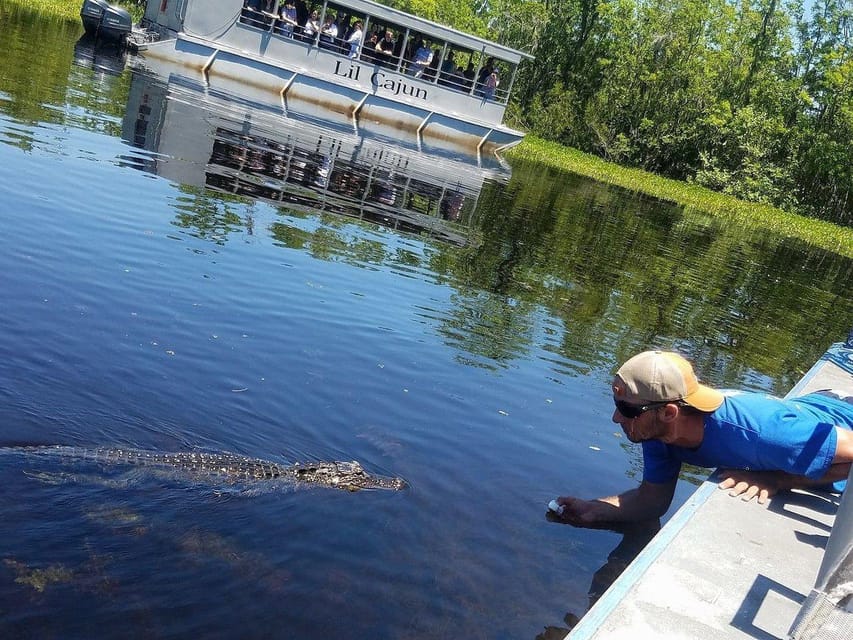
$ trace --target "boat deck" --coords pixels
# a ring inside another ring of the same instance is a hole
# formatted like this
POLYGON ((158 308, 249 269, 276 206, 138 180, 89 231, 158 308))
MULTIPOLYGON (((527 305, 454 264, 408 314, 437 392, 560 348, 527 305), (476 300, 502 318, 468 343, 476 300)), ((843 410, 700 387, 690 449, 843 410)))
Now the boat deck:
MULTIPOLYGON (((713 474, 670 520, 567 636, 569 640, 638 638, 699 639, 759 639, 786 638, 799 609, 813 588, 841 498, 836 494, 796 491, 776 496, 763 505, 731 497, 717 487, 713 474)), ((830 388, 853 394, 853 350, 835 344, 789 393, 790 397, 830 388)))

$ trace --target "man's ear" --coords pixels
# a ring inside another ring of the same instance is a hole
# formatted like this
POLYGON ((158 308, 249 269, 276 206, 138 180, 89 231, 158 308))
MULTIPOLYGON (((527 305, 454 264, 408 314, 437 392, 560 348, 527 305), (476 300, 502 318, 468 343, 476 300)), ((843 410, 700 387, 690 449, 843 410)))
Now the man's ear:
POLYGON ((669 403, 660 408, 659 411, 662 411, 661 419, 665 421, 670 421, 674 420, 679 416, 680 412, 680 408, 677 404, 673 403, 669 403))

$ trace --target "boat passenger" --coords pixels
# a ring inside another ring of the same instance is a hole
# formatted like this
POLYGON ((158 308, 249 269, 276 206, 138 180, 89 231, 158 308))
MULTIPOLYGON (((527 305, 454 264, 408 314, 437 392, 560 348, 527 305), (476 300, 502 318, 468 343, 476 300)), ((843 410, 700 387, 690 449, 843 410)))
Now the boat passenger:
POLYGON ((489 75, 484 80, 482 87, 481 94, 484 100, 488 100, 493 99, 496 90, 499 83, 497 72, 493 69, 489 75))
POLYGON ((303 26, 309 18, 309 10, 304 0, 295 0, 294 4, 296 12, 296 18, 297 24, 294 28, 294 33, 295 37, 301 38, 303 31, 303 26))
POLYGON ((484 95, 484 88, 486 81, 495 69, 495 58, 489 57, 483 67, 478 72, 476 86, 476 91, 478 95, 484 95))
POLYGON ((292 37, 294 32, 294 27, 298 26, 296 9, 293 0, 286 0, 283 7, 280 8, 280 14, 276 24, 276 32, 286 37, 292 37))
POLYGON ((451 77, 449 82, 450 86, 454 88, 462 91, 466 90, 467 83, 462 66, 458 66, 451 77))
POLYGON ((383 38, 377 43, 376 50, 380 57, 388 67, 394 66, 393 60, 395 55, 396 45, 392 31, 386 30, 383 38))
POLYGON ((469 62, 466 69, 463 73, 465 80, 465 84, 464 88, 467 90, 471 88, 475 75, 475 71, 473 62, 469 62))
POLYGON ((456 68, 454 61, 454 52, 450 50, 442 63, 438 83, 446 86, 450 84, 450 79, 454 73, 456 68))
POLYGON ((440 49, 437 48, 432 51, 432 55, 430 62, 428 66, 424 71, 423 78, 431 81, 435 78, 438 71, 438 65, 440 58, 441 53, 440 49))
POLYGON ((755 497, 760 504, 778 492, 795 488, 822 487, 835 483, 832 488, 840 491, 853 463, 853 396, 827 390, 785 400, 754 392, 722 392, 699 383, 690 363, 677 353, 649 350, 632 357, 617 371, 612 383, 615 410, 611 420, 620 425, 630 442, 642 443, 644 467, 641 485, 618 495, 589 500, 568 496, 557 498, 550 519, 579 526, 593 526, 600 523, 640 521, 661 517, 671 504, 682 463, 721 468, 719 488, 750 502, 755 497))
POLYGON ((423 39, 421 39, 418 47, 415 52, 408 70, 409 75, 412 75, 417 78, 421 77, 426 69, 431 64, 433 57, 433 51, 428 47, 423 39))
POLYGON ((303 32, 304 38, 308 41, 312 41, 320 29, 318 12, 313 9, 303 28, 303 32))
POLYGON ((349 45, 349 58, 357 58, 361 44, 362 36, 362 21, 356 21, 352 31, 345 42, 349 45))
POLYGON ((338 33, 338 28, 333 15, 329 14, 325 17, 324 23, 320 31, 319 46, 323 48, 333 50, 337 48, 335 41, 336 41, 338 33))
POLYGON ((361 59, 366 62, 373 63, 378 62, 377 51, 377 46, 379 42, 379 35, 374 31, 363 45, 361 53, 361 59))

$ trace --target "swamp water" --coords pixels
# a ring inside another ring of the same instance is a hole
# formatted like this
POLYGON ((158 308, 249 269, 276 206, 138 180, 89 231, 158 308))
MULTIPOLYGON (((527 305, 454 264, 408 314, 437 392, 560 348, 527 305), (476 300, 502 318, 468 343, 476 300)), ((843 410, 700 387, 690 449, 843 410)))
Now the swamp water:
MULTIPOLYGON (((132 70, 121 59, 77 42, 82 29, 11 11, 0 4, 0 222, 0 446, 27 443, 130 447, 160 451, 226 451, 274 461, 357 460, 369 471, 406 478, 408 490, 355 492, 286 485, 238 484, 104 465, 59 466, 27 455, 0 455, 0 638, 559 638, 655 529, 596 532, 548 523, 544 506, 557 494, 591 496, 621 491, 639 480, 640 455, 611 422, 610 376, 621 361, 650 345, 678 349, 692 358, 707 382, 784 393, 830 344, 845 337, 853 312, 850 260, 594 183, 516 160, 510 173, 495 162, 480 167, 301 121, 132 70)), ((677 504, 694 489, 692 473, 679 485, 677 504)))

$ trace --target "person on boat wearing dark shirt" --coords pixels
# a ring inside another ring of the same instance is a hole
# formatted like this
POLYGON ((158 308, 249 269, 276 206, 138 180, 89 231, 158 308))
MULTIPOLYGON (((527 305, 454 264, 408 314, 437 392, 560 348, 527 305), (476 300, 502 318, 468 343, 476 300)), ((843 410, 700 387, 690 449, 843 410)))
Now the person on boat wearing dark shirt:
POLYGON ((842 490, 853 460, 853 397, 836 392, 818 392, 785 401, 762 393, 725 393, 699 383, 689 362, 676 353, 649 350, 628 360, 617 372, 612 384, 615 409, 612 420, 620 426, 630 441, 643 444, 644 476, 639 486, 615 496, 586 500, 566 495, 556 499, 552 514, 560 521, 581 526, 612 522, 640 521, 663 516, 671 503, 682 462, 700 466, 722 468, 719 487, 747 501, 757 497, 760 504, 778 492, 794 488, 821 487, 835 483, 835 490, 842 490))
POLYGON ((475 75, 474 62, 469 62, 466 69, 463 73, 466 83, 465 88, 470 89, 473 83, 475 75))
POLYGON ((276 24, 276 32, 287 37, 293 37, 294 27, 298 26, 296 7, 295 6, 293 0, 286 0, 279 10, 279 18, 276 24))
POLYGON ((375 48, 380 60, 384 61, 387 66, 394 66, 394 58, 396 47, 396 43, 393 37, 393 33, 388 29, 385 33, 383 38, 379 40, 375 48))
POLYGON ((377 53, 376 48, 379 41, 379 35, 375 32, 370 34, 370 35, 362 47, 361 55, 361 59, 366 62, 373 63, 377 62, 377 53))

